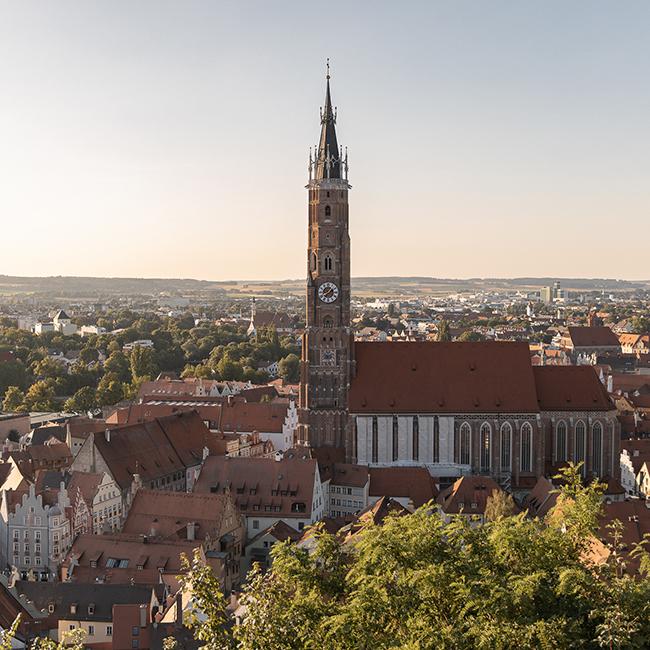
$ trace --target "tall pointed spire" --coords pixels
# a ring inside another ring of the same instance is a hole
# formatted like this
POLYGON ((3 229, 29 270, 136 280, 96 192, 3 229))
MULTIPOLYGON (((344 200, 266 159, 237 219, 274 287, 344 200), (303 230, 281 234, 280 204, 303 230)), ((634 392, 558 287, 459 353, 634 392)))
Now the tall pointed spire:
POLYGON ((330 72, 329 59, 327 59, 326 89, 325 104, 321 111, 321 133, 318 148, 316 155, 316 167, 315 180, 321 180, 330 178, 337 179, 342 178, 341 171, 341 163, 335 127, 336 121, 336 116, 332 107, 330 87, 330 72))

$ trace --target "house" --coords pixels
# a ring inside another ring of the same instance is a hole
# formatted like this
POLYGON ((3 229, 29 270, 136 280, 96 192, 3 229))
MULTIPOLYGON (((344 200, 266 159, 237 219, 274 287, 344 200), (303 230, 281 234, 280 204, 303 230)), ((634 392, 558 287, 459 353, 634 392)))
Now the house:
POLYGON ((372 500, 369 497, 371 481, 371 476, 367 466, 358 465, 347 463, 335 463, 332 467, 331 474, 324 486, 326 509, 327 515, 331 517, 343 517, 352 515, 365 509, 372 500))
POLYGON ((74 458, 80 450, 90 433, 95 432, 99 433, 105 431, 107 425, 105 421, 98 418, 92 418, 81 416, 68 418, 62 425, 65 430, 65 441, 69 448, 74 458))
POLYGON ((622 352, 626 354, 644 355, 650 353, 650 334, 647 333, 643 334, 622 333, 618 336, 622 352))
POLYGON ((633 439, 623 440, 621 444, 620 464, 621 466, 621 483, 627 495, 644 496, 650 496, 649 486, 650 476, 648 470, 650 467, 650 438, 645 438, 641 439, 633 439))
POLYGON ((258 563, 263 570, 270 568, 271 564, 270 552, 273 546, 278 542, 282 543, 288 540, 295 543, 301 538, 302 534, 283 521, 279 520, 265 529, 261 531, 246 544, 245 553, 243 560, 242 573, 244 576, 251 569, 254 563, 258 563))
POLYGON ((146 348, 154 348, 154 342, 149 339, 142 339, 138 340, 124 344, 123 347, 123 351, 128 352, 132 351, 135 347, 146 348))
POLYGON ((195 548, 201 548, 201 542, 188 540, 161 540, 140 535, 118 534, 101 535, 81 535, 76 538, 61 566, 61 579, 65 582, 154 586, 162 583, 177 585, 176 577, 182 573, 181 555, 191 557, 195 548))
POLYGON ((207 453, 213 436, 195 411, 187 411, 152 420, 106 430, 102 433, 93 432, 89 435, 73 461, 72 469, 87 472, 99 473, 106 472, 119 486, 122 499, 122 510, 126 511, 134 493, 134 482, 148 488, 178 491, 190 490, 196 475, 207 453))
POLYGON ((325 498, 316 460, 309 458, 283 458, 278 454, 275 459, 211 456, 206 459, 194 488, 195 492, 205 494, 231 494, 239 511, 245 518, 248 538, 252 538, 261 531, 281 520, 299 531, 322 518, 325 511, 325 498))
POLYGON ((560 342, 560 346, 569 352, 574 360, 580 355, 588 355, 606 353, 621 353, 621 344, 618 337, 611 328, 603 326, 591 326, 587 327, 569 326, 563 335, 560 342))
POLYGON ((441 515, 447 524, 454 516, 461 515, 469 518, 476 523, 484 523, 487 503, 493 493, 502 491, 501 487, 491 478, 486 476, 463 476, 439 494, 437 501, 440 508, 441 515))
POLYGON ((37 493, 35 485, 31 484, 27 492, 18 493, 11 490, 2 490, 0 505, 0 559, 3 565, 8 564, 16 568, 24 580, 30 575, 39 580, 49 580, 55 578, 59 564, 72 543, 72 535, 70 517, 70 500, 63 482, 58 491, 51 493, 37 493))
POLYGON ((68 315, 63 310, 59 310, 54 317, 52 322, 53 322, 54 331, 58 332, 66 336, 70 336, 77 333, 77 326, 73 323, 68 315))
POLYGON ((146 614, 145 621, 148 626, 151 620, 150 609, 158 606, 162 592, 148 587, 119 584, 89 584, 70 582, 36 582, 21 580, 16 583, 15 588, 22 602, 30 602, 46 616, 39 622, 41 627, 49 631, 49 636, 55 640, 61 640, 64 634, 76 629, 81 629, 85 633, 83 646, 89 648, 112 648, 114 619, 113 614, 115 606, 126 604, 135 604, 143 607, 146 614))
MULTIPOLYGON (((243 520, 229 494, 207 494, 161 491, 141 489, 136 494, 122 529, 122 533, 146 537, 150 540, 173 541, 181 540, 192 541, 200 541, 207 555, 214 554, 214 560, 219 560, 219 567, 215 574, 221 579, 222 589, 228 593, 240 581, 240 561, 242 554, 245 532, 243 520)), ((218 563, 212 562, 213 568, 218 563)))
POLYGON ((400 503, 406 508, 411 511, 435 499, 439 492, 435 480, 425 467, 370 467, 369 472, 369 503, 373 503, 383 497, 388 497, 400 503))

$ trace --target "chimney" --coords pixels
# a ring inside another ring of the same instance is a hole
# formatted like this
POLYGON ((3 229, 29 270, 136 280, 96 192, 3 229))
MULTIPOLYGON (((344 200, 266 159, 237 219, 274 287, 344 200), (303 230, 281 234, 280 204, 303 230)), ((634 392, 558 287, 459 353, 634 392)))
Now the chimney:
POLYGON ((274 456, 274 460, 277 462, 279 462, 283 459, 283 455, 282 452, 278 451, 276 451, 274 456))
POLYGON ((608 393, 613 393, 613 375, 609 374, 607 378, 607 389, 608 393))
POLYGON ((110 443, 111 433, 111 431, 108 427, 105 431, 105 439, 107 443, 110 443))
POLYGON ((190 541, 194 541, 195 539, 195 530, 196 524, 193 522, 188 522, 187 525, 187 540, 190 541))

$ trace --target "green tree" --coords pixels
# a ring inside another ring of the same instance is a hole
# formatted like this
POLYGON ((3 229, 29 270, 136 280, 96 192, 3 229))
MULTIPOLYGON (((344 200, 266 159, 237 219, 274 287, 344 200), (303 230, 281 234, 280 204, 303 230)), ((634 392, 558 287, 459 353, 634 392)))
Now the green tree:
POLYGON ((102 378, 99 383, 96 394, 97 402, 99 406, 106 406, 115 404, 123 399, 125 394, 125 389, 124 385, 119 379, 117 375, 113 373, 107 373, 102 378))
POLYGON ((14 412, 23 410, 23 406, 25 395, 22 390, 16 386, 9 386, 4 395, 4 399, 2 405, 3 410, 9 412, 14 412))
POLYGON ((5 394, 10 385, 24 389, 27 385, 27 373, 23 364, 18 361, 8 361, 0 363, 0 396, 5 394))
POLYGON ((131 380, 131 374, 129 361, 122 351, 119 348, 112 351, 104 363, 104 369, 106 373, 110 373, 116 375, 118 380, 124 382, 131 380))
MULTIPOLYGON (((645 648, 650 637, 650 584, 647 552, 636 550, 643 558, 641 573, 635 577, 626 574, 614 541, 608 562, 595 567, 585 555, 596 533, 603 488, 597 484, 582 486, 578 467, 565 468, 557 506, 544 522, 522 514, 508 515, 504 507, 492 507, 496 515, 479 527, 460 515, 446 525, 431 503, 411 514, 387 517, 381 525, 366 523, 346 545, 318 525, 311 531, 312 550, 289 543, 275 544, 271 552, 273 564, 265 574, 258 568, 251 573, 240 597, 246 613, 231 633, 239 650, 323 648, 380 650, 401 648, 410 650, 465 649, 645 648)), ((216 639, 210 647, 229 647, 232 639, 216 637, 227 629, 220 604, 194 621, 195 632, 203 630, 203 639, 216 639)), ((217 586, 194 566, 187 580, 199 594, 211 594, 217 586)))
POLYGON ((278 367, 278 371, 281 378, 289 383, 295 383, 299 381, 300 373, 300 358, 295 354, 290 354, 280 360, 278 367))
POLYGON ((50 380, 39 380, 30 386, 25 396, 22 408, 27 411, 50 411, 56 409, 55 392, 50 380))
POLYGON ((134 380, 145 377, 152 379, 158 374, 155 357, 155 351, 151 348, 136 346, 130 351, 130 366, 132 379, 134 380))
POLYGON ((463 342, 476 342, 485 340, 485 336, 479 332, 474 331, 470 330, 466 330, 459 336, 457 340, 463 342))
POLYGON ((437 333, 437 341, 443 342, 452 340, 451 334, 448 321, 444 319, 441 319, 438 324, 437 333))
POLYGON ((65 411, 78 412, 86 412, 93 409, 97 406, 97 402, 95 390, 89 386, 85 386, 76 391, 74 395, 65 402, 64 407, 65 411))

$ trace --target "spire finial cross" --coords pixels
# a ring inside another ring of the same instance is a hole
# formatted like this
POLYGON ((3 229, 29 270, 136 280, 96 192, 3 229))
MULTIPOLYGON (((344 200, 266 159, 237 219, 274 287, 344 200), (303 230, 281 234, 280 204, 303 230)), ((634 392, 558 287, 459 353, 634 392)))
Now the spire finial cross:
POLYGON ((330 78, 330 69, 329 56, 326 60, 326 64, 327 72, 326 77, 328 81, 330 78))

